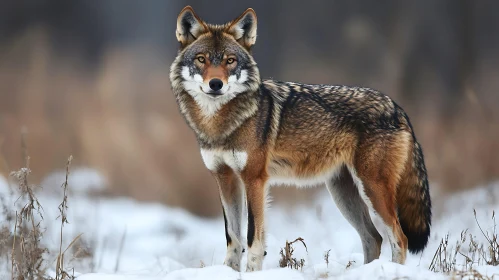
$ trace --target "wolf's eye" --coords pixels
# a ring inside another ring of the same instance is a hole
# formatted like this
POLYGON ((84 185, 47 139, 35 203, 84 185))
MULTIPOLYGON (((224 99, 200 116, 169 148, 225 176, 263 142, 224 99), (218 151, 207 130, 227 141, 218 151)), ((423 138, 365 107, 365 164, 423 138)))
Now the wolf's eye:
POLYGON ((201 63, 205 63, 205 57, 202 56, 198 56, 196 59, 201 63))
POLYGON ((233 58, 228 58, 227 60, 227 64, 231 64, 235 62, 235 59, 233 58))

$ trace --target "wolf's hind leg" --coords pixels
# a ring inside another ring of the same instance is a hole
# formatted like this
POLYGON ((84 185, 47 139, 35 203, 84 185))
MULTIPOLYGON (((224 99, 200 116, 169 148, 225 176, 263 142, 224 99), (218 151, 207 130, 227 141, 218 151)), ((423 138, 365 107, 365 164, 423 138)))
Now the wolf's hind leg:
POLYGON ((369 137, 359 144, 354 161, 354 166, 349 166, 349 170, 356 184, 359 188, 364 190, 364 199, 382 219, 384 223, 381 225, 385 228, 392 250, 392 261, 397 263, 404 264, 408 247, 408 240, 402 229, 398 218, 396 198, 400 177, 405 167, 411 144, 411 133, 404 132, 386 133, 369 137))
POLYGON ((216 179, 219 189, 221 201, 223 208, 227 246, 227 251, 224 263, 237 271, 240 271, 240 265, 243 251, 241 231, 241 221, 244 203, 243 196, 243 188, 240 180, 228 166, 224 166, 219 168, 214 175, 216 179))
POLYGON ((398 263, 403 264, 405 263, 407 248, 407 239, 401 228, 397 215, 396 208, 396 200, 395 196, 396 190, 396 186, 388 180, 377 180, 375 176, 366 176, 366 171, 361 171, 362 173, 357 178, 355 173, 352 175, 358 186, 364 189, 366 194, 365 200, 372 205, 374 211, 382 218, 384 227, 388 236, 392 252, 392 261, 398 263))
POLYGON ((357 187, 354 182, 350 173, 346 167, 342 166, 340 169, 338 176, 331 178, 326 184, 326 186, 333 198, 337 206, 343 215, 357 231, 361 239, 364 253, 364 263, 368 263, 379 257, 382 243, 382 238, 373 224, 370 216, 368 207, 360 195, 357 187))

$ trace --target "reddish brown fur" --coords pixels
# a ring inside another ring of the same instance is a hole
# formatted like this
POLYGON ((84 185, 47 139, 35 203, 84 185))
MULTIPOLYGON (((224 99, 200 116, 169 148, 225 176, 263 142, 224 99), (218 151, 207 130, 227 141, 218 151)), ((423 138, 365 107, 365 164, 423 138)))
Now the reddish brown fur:
MULTIPOLYGON (((224 160, 209 165, 219 185, 222 200, 228 203, 235 203, 234 199, 242 190, 246 195, 248 210, 248 219, 252 221, 248 226, 248 270, 260 269, 264 251, 264 208, 269 179, 292 179, 315 183, 314 179, 327 181, 333 189, 336 176, 348 191, 342 193, 343 198, 352 196, 350 208, 344 211, 361 211, 359 216, 352 215, 356 228, 362 236, 367 263, 379 256, 381 238, 372 224, 367 206, 371 206, 380 216, 389 230, 389 235, 394 261, 404 263, 408 247, 413 253, 423 249, 427 242, 431 215, 431 208, 422 153, 407 116, 400 107, 387 96, 372 89, 341 86, 313 85, 280 82, 269 80, 261 82, 256 65, 248 51, 255 42, 256 30, 256 16, 253 10, 249 9, 236 20, 224 25, 210 25, 194 22, 192 16, 187 16, 188 24, 178 23, 177 37, 186 41, 193 39, 194 34, 184 31, 194 25, 199 44, 189 50, 189 62, 201 55, 207 60, 194 61, 196 67, 188 70, 202 75, 205 84, 216 77, 226 83, 230 73, 235 71, 234 65, 226 63, 232 54, 219 46, 227 44, 234 53, 234 44, 239 46, 238 59, 246 58, 245 64, 248 90, 236 94, 218 108, 215 114, 208 116, 202 112, 202 106, 183 87, 181 68, 182 55, 178 56, 172 67, 171 80, 181 111, 198 138, 201 149, 213 154, 208 160, 224 160), (230 159, 225 159, 226 153, 242 153, 246 156, 243 167, 229 167, 230 159), (211 64, 210 53, 217 54, 215 62, 211 64), (243 188, 237 187, 242 182, 243 188)), ((234 268, 239 261, 229 254, 227 259, 234 268)))
MULTIPOLYGON (((405 219, 411 222, 407 224, 407 225, 411 231, 418 232, 424 232, 429 230, 427 222, 424 216, 420 215, 421 209, 424 206, 420 204, 420 193, 415 192, 413 188, 404 187, 400 187, 397 192, 397 201, 400 213, 403 213, 405 219)), ((401 175, 400 186, 415 186, 423 184, 422 180, 415 171, 416 169, 414 165, 416 161, 411 149, 411 151, 408 156, 408 160, 406 161, 403 173, 401 175)), ((411 147, 415 145, 411 140, 411 147)))
POLYGON ((221 80, 227 85, 229 73, 229 69, 233 68, 237 62, 235 62, 232 64, 227 64, 226 62, 229 58, 233 58, 233 56, 230 57, 224 54, 223 61, 225 62, 218 65, 212 65, 209 59, 209 54, 200 54, 198 55, 206 58, 205 63, 196 62, 200 68, 204 69, 202 72, 203 82, 207 84, 211 80, 217 78, 221 80))
POLYGON ((411 147, 411 136, 409 132, 400 132, 400 133, 388 136, 369 146, 359 146, 355 160, 355 168, 357 174, 364 184, 364 190, 372 203, 374 208, 387 226, 391 227, 395 235, 396 241, 403 253, 402 260, 405 261, 405 256, 407 249, 407 239, 401 228, 397 215, 397 205, 403 204, 403 201, 397 201, 397 187, 400 182, 400 177, 406 164, 411 147))

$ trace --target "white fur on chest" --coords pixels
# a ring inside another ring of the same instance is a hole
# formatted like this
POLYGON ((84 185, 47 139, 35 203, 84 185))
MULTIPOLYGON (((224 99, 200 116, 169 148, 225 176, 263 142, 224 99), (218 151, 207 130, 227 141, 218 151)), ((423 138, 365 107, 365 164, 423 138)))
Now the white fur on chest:
POLYGON ((201 149, 201 153, 203 161, 205 165, 209 170, 214 171, 221 165, 225 164, 232 168, 232 169, 236 171, 240 171, 244 169, 247 163, 248 155, 245 151, 227 150, 209 150, 201 149))

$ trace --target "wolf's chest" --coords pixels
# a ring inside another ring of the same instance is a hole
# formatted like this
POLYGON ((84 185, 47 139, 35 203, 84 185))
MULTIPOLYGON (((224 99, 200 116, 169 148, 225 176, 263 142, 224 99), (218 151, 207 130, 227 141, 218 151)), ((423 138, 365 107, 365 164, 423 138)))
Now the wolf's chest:
MULTIPOLYGON (((269 178, 268 185, 285 185, 308 186, 314 186, 324 182, 338 173, 338 166, 335 165, 316 173, 312 172, 305 174, 298 174, 291 164, 283 161, 271 160, 267 167, 269 178)), ((246 168, 248 164, 248 155, 246 151, 230 150, 211 150, 201 149, 202 158, 205 165, 210 171, 217 171, 217 169, 224 165, 228 166, 236 172, 240 172, 246 168)))
POLYGON ((245 151, 229 150, 209 150, 201 149, 201 153, 203 161, 205 165, 209 170, 214 171, 221 165, 227 165, 235 171, 242 171, 245 167, 247 163, 248 155, 245 151))

